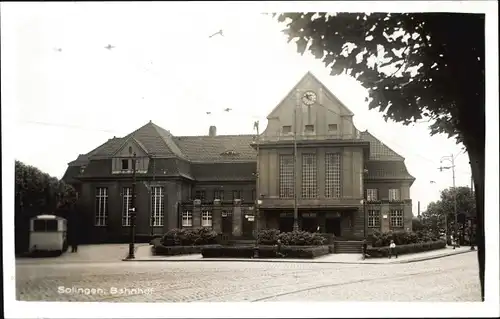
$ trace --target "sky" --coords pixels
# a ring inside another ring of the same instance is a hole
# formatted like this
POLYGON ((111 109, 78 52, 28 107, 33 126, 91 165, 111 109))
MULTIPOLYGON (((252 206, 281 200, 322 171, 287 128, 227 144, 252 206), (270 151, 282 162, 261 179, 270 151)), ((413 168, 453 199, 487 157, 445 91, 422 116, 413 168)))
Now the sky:
POLYGON ((151 121, 177 135, 206 135, 210 125, 217 125, 217 134, 251 134, 254 120, 259 120, 261 133, 265 128, 267 115, 307 71, 312 71, 354 114, 354 125, 361 131, 367 130, 405 158, 408 171, 417 179, 411 188, 415 216, 419 201, 423 212, 429 202, 439 199, 439 191, 452 185, 452 171, 438 171, 441 157, 453 154, 456 158, 456 186, 471 186, 471 175, 467 153, 451 139, 444 135, 430 136, 427 122, 406 126, 392 122, 385 122, 378 111, 369 109, 364 99, 367 93, 356 80, 347 76, 331 77, 326 66, 308 54, 298 55, 294 43, 288 43, 281 31, 284 27, 271 18, 256 11, 232 13, 216 12, 207 15, 205 11, 178 10, 176 15, 166 9, 166 3, 146 4, 122 3, 119 11, 111 3, 64 3, 56 6, 31 6, 10 16, 8 40, 15 53, 12 82, 13 92, 11 102, 14 114, 16 141, 15 158, 59 178, 64 174, 68 163, 80 154, 87 153, 113 136, 123 136, 151 121), (222 29, 224 34, 208 37, 222 29), (232 112, 223 112, 224 108, 231 108, 232 112), (111 44, 113 49, 104 49, 111 44))

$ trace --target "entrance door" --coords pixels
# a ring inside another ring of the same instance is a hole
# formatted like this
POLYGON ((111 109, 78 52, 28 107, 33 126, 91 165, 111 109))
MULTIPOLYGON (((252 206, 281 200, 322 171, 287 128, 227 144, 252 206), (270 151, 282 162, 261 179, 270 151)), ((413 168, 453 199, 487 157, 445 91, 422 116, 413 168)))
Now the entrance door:
POLYGON ((326 220, 325 227, 326 233, 333 233, 336 237, 340 237, 341 235, 341 218, 337 217, 338 218, 327 218, 326 220))
POLYGON ((317 231, 318 223, 317 224, 317 219, 313 217, 303 217, 302 220, 302 230, 308 232, 312 233, 317 231))
POLYGON ((254 220, 254 216, 252 215, 246 214, 243 216, 242 225, 242 233, 243 237, 248 238, 253 238, 254 220))
POLYGON ((221 230, 223 234, 230 235, 232 234, 232 212, 230 211, 222 211, 221 214, 222 215, 221 230))

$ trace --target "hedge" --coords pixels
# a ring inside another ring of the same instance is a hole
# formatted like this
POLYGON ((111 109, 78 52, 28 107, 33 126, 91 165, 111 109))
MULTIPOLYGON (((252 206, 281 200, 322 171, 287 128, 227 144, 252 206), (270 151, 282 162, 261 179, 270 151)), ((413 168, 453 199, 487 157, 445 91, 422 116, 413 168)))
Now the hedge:
POLYGON ((152 249, 154 255, 159 255, 170 256, 179 255, 196 254, 200 254, 203 248, 208 247, 218 247, 218 245, 192 246, 165 246, 158 242, 154 243, 152 249))
POLYGON ((237 247, 225 246, 221 246, 217 247, 203 247, 202 252, 203 258, 254 258, 255 250, 258 249, 258 258, 287 258, 310 259, 329 254, 330 252, 329 246, 313 246, 309 247, 301 246, 282 246, 279 251, 276 246, 241 246, 237 247))
POLYGON ((165 246, 181 246, 204 245, 209 245, 217 243, 217 233, 208 228, 204 227, 197 227, 193 228, 173 229, 164 234, 162 238, 162 244, 165 246))
MULTIPOLYGON (((396 246, 395 250, 398 255, 400 255, 430 251, 445 248, 447 243, 443 240, 438 241, 433 241, 422 243, 403 245, 396 246)), ((367 254, 371 257, 388 257, 389 247, 367 247, 367 254)))
POLYGON ((395 244, 399 246, 402 245, 431 242, 440 240, 440 238, 429 232, 424 231, 414 232, 401 231, 397 231, 381 232, 377 231, 370 235, 369 241, 373 247, 382 247, 389 246, 391 240, 394 240, 395 244))
POLYGON ((283 233, 276 229, 267 229, 265 230, 261 230, 257 235, 257 240, 258 244, 263 245, 276 245, 280 241, 282 245, 297 246, 319 246, 333 243, 333 235, 329 234, 313 233, 302 231, 283 232, 283 233))

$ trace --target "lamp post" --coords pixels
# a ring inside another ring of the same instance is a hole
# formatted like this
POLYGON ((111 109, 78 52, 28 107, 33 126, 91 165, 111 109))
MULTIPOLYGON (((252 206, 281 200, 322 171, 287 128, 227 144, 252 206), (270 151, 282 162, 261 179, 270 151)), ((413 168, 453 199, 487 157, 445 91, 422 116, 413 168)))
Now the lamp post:
POLYGON ((136 187, 136 153, 134 153, 132 159, 132 175, 133 173, 132 191, 131 206, 129 210, 130 218, 130 236, 129 253, 126 259, 135 259, 135 225, 136 211, 135 207, 136 187))
POLYGON ((363 221, 364 219, 363 228, 363 237, 366 241, 367 225, 366 218, 367 220, 366 211, 366 201, 367 200, 363 199, 359 202, 363 205, 363 221))
POLYGON ((451 164, 451 166, 443 167, 444 166, 439 167, 441 173, 443 169, 451 169, 452 171, 453 187, 454 207, 454 239, 456 240, 458 229, 457 208, 457 202, 455 182, 455 161, 454 163, 455 158, 453 154, 449 155, 451 156, 443 156, 440 161, 441 164, 445 161, 449 161, 451 164))

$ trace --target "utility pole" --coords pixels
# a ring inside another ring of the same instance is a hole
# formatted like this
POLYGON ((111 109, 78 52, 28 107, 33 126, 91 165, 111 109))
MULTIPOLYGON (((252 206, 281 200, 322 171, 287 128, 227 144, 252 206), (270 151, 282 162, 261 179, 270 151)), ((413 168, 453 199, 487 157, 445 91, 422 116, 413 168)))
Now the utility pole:
POLYGON ((451 166, 444 167, 442 166, 438 169, 440 169, 441 173, 443 169, 450 169, 452 170, 453 186, 454 209, 454 231, 455 241, 458 232, 458 228, 457 207, 457 192, 455 182, 455 158, 453 154, 449 155, 451 156, 444 156, 442 157, 440 162, 442 163, 444 161, 448 160, 451 164, 451 166))
POLYGON ((133 154, 132 164, 133 176, 132 175, 133 180, 132 187, 132 196, 131 200, 130 217, 131 221, 130 222, 130 236, 129 253, 127 257, 127 259, 135 259, 135 225, 136 209, 135 204, 136 200, 136 153, 133 154))
POLYGON ((293 144, 294 150, 293 154, 294 176, 294 215, 293 230, 295 231, 299 230, 298 219, 298 196, 297 192, 298 176, 297 171, 298 173, 297 165, 298 161, 297 159, 298 155, 297 148, 297 110, 300 106, 300 90, 296 90, 296 106, 294 107, 293 118, 293 123, 294 121, 293 127, 294 131, 293 138, 293 144))
POLYGON ((256 130, 256 135, 257 133, 256 140, 257 161, 256 174, 256 192, 254 200, 255 212, 255 233, 256 239, 258 233, 260 229, 260 212, 259 208, 260 204, 260 166, 259 155, 260 147, 259 142, 260 144, 259 137, 260 139, 259 130, 259 121, 254 122, 254 127, 256 130))

